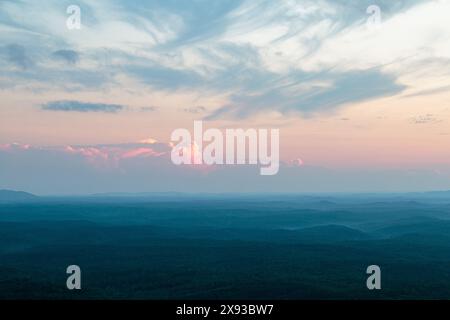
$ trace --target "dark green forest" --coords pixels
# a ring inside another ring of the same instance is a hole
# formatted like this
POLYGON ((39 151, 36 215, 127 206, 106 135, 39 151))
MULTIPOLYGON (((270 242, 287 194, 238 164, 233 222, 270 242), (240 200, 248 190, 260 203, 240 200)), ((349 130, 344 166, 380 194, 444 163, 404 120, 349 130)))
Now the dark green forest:
POLYGON ((205 195, 191 196, 174 194, 129 196, 111 195, 84 197, 42 197, 3 201, 0 205, 0 299, 9 299, 446 299, 450 298, 450 196, 446 193, 400 195, 205 195), (79 265, 82 271, 82 290, 66 289, 66 267, 73 264, 79 265), (382 290, 368 290, 366 286, 366 267, 373 264, 381 266, 382 290))

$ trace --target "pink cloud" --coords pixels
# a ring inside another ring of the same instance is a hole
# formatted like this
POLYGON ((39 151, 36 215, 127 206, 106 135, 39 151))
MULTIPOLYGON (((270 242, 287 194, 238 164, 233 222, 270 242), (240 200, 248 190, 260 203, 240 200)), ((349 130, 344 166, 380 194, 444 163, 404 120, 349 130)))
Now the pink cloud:
POLYGON ((6 144, 0 145, 0 150, 4 151, 19 150, 27 150, 31 148, 32 148, 32 146, 28 144, 12 143, 8 144, 6 144))
POLYGON ((300 158, 299 158, 292 160, 291 163, 293 166, 299 167, 304 165, 304 161, 300 158))
POLYGON ((126 159, 129 158, 133 158, 141 156, 155 156, 157 157, 163 155, 164 153, 154 151, 153 149, 147 147, 143 147, 141 148, 133 149, 122 154, 121 157, 122 158, 126 159))
POLYGON ((97 159, 108 160, 109 158, 109 154, 103 150, 100 149, 95 147, 78 147, 66 146, 63 151, 73 154, 79 154, 89 159, 97 159))
POLYGON ((118 167, 121 160, 144 157, 159 157, 165 155, 170 149, 169 145, 162 144, 153 139, 147 139, 138 143, 115 144, 107 145, 81 146, 68 146, 64 147, 63 151, 72 154, 78 154, 84 157, 89 162, 95 165, 111 167, 118 167))

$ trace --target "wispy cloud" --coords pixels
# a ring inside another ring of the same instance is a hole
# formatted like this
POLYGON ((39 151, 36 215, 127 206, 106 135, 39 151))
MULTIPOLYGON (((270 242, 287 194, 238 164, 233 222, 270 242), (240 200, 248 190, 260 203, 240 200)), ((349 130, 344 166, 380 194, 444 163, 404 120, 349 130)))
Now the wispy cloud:
POLYGON ((78 52, 77 52, 73 50, 58 50, 54 52, 53 51, 53 56, 67 63, 72 64, 76 64, 79 60, 80 58, 78 52))
POLYGON ((431 114, 424 114, 426 115, 421 115, 414 117, 413 117, 410 119, 413 124, 418 124, 422 125, 427 124, 434 124, 442 122, 443 121, 436 116, 437 115, 431 114))
POLYGON ((57 101, 49 102, 40 106, 42 110, 54 111, 75 112, 95 112, 116 113, 126 108, 125 106, 114 104, 92 103, 83 102, 79 101, 73 101, 68 100, 64 101, 57 101))
MULTIPOLYGON (((211 114, 210 118, 229 117, 249 117, 262 111, 270 110, 286 114, 293 112, 308 116, 329 112, 346 105, 397 94, 410 86, 426 95, 438 92, 423 91, 422 82, 411 74, 412 64, 419 66, 415 71, 422 72, 430 66, 418 63, 436 56, 449 57, 450 30, 445 12, 449 7, 447 1, 378 1, 382 14, 382 27, 376 31, 366 29, 367 8, 374 1, 289 0, 283 1, 251 0, 175 2, 158 0, 146 2, 127 1, 95 2, 80 1, 83 29, 71 32, 67 31, 64 24, 67 15, 64 8, 52 1, 42 1, 39 5, 29 0, 14 3, 9 1, 0 3, 0 35, 5 43, 17 43, 5 48, 6 63, 0 62, 0 72, 10 79, 10 87, 19 84, 23 87, 39 86, 41 90, 86 91, 113 89, 123 92, 127 90, 127 84, 132 83, 135 91, 168 93, 175 96, 187 91, 200 95, 219 96, 226 101, 223 106, 211 114), (45 10, 46 15, 27 17, 27 13, 45 10), (10 63, 26 71, 19 73, 10 71, 10 63), (66 68, 54 62, 54 57, 66 63, 66 68), (416 36, 405 39, 411 32, 416 36)), ((428 75, 428 82, 432 82, 432 75, 428 75)))
POLYGON ((446 86, 443 86, 435 88, 423 90, 409 94, 404 96, 406 98, 421 96, 433 95, 450 91, 450 85, 446 86))
POLYGON ((200 114, 206 112, 206 108, 203 106, 197 106, 193 107, 190 107, 182 109, 183 111, 184 112, 194 114, 200 114))
POLYGON ((242 94, 233 96, 231 103, 217 110, 206 118, 215 119, 226 115, 240 118, 244 118, 255 113, 271 110, 275 110, 285 114, 295 112, 308 116, 329 111, 353 103, 361 102, 372 99, 394 95, 403 91, 406 87, 398 83, 395 78, 376 69, 371 70, 340 73, 331 72, 312 74, 299 73, 281 81, 271 88, 267 88, 262 94, 242 94))
POLYGON ((157 110, 159 108, 155 106, 147 106, 145 107, 141 107, 139 110, 142 112, 153 112, 157 110))
POLYGON ((21 69, 26 69, 32 65, 32 61, 30 57, 27 55, 25 47, 21 45, 15 44, 10 44, 5 47, 5 51, 7 59, 10 62, 18 67, 23 68, 21 69))

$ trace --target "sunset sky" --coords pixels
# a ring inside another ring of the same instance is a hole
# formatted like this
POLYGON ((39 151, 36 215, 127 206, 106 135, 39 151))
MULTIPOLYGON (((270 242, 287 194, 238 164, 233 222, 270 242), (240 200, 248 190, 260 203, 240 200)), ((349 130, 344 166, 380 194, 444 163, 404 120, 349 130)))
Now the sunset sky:
POLYGON ((42 194, 83 194, 101 192, 185 191, 190 192, 340 192, 420 191, 450 189, 450 1, 389 0, 351 1, 264 0, 150 1, 122 0, 100 1, 20 1, 0 0, 0 188, 16 189, 42 194), (246 166, 203 168, 176 166, 170 162, 170 133, 177 128, 193 129, 193 120, 203 120, 206 128, 280 128, 280 156, 282 163, 278 176, 260 177, 257 168, 246 166), (67 29, 69 5, 80 6, 81 29, 67 29), (372 21, 373 13, 366 11, 372 4, 380 9, 380 22, 372 21))

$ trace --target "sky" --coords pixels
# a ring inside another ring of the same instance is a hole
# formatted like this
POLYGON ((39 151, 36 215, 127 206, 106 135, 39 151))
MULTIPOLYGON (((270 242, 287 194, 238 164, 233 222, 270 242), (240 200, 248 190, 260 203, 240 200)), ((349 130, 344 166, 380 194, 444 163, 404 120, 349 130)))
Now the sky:
POLYGON ((76 1, 0 0, 0 188, 29 191, 38 194, 84 194, 104 192, 386 192, 421 191, 450 189, 450 1, 328 0, 246 0, 76 1), (280 130, 280 170, 276 176, 262 177, 255 166, 176 166, 170 161, 171 133, 178 128, 193 130, 194 120, 203 120, 205 128, 271 128, 280 130), (67 20, 73 14, 66 9, 73 4, 80 8, 81 29, 68 29, 67 20))

